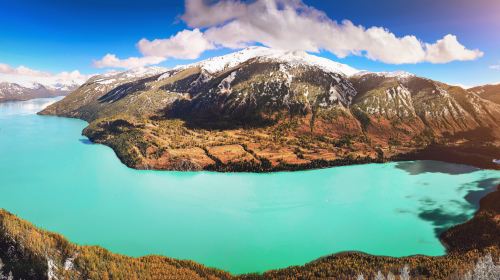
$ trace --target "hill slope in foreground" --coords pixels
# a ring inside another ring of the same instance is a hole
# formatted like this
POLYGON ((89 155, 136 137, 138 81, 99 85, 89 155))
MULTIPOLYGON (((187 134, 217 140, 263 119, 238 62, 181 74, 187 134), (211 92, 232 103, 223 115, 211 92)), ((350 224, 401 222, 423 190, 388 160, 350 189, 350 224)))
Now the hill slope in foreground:
MULTIPOLYGON (((490 193, 480 201, 480 208, 472 220, 441 233, 441 240, 448 249, 448 255, 440 257, 417 256, 397 258, 373 256, 355 252, 348 252, 324 257, 303 266, 298 266, 257 274, 235 276, 219 270, 208 268, 196 263, 157 256, 149 256, 138 258, 133 258, 111 253, 99 247, 89 246, 79 246, 71 243, 59 235, 41 230, 5 211, 0 209, 0 278, 10 272, 15 279, 186 279, 354 279, 358 274, 373 275, 380 270, 386 275, 390 272, 397 275, 403 266, 408 265, 412 279, 465 279, 461 276, 473 267, 474 262, 485 254, 490 254, 497 261, 500 257, 500 204, 500 185, 496 192, 490 193)), ((491 279, 485 277, 476 279, 491 279)))
POLYGON ((41 114, 81 118, 90 123, 83 133, 93 141, 111 146, 125 165, 139 169, 182 170, 250 171, 294 170, 347 164, 404 159, 430 159, 472 164, 480 167, 500 169, 492 160, 494 156, 500 157, 500 105, 491 93, 483 94, 476 89, 468 90, 402 72, 386 73, 362 72, 345 65, 304 53, 278 51, 260 47, 253 47, 239 52, 168 70, 156 67, 95 76, 65 98, 45 109, 41 114))

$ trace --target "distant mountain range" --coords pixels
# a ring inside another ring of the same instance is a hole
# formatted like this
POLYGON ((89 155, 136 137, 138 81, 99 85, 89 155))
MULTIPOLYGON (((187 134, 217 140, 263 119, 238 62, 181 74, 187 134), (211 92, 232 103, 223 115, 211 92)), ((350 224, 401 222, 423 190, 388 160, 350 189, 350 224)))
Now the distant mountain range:
POLYGON ((36 98, 40 98, 60 96, 66 95, 73 90, 77 89, 79 85, 77 84, 58 84, 50 86, 37 83, 23 84, 23 85, 16 83, 4 82, 0 82, 0 102, 9 101, 16 101, 27 100, 36 98))
MULTIPOLYGON (((416 156, 420 151, 437 146, 458 149, 474 147, 474 158, 479 157, 480 165, 495 167, 490 160, 491 149, 498 154, 500 145, 500 119, 499 86, 485 86, 468 90, 404 72, 386 72, 376 73, 357 70, 349 66, 301 52, 288 52, 259 47, 253 47, 235 53, 168 70, 156 67, 95 76, 62 100, 48 107, 41 113, 80 118, 91 122, 84 132, 91 140, 111 146, 123 162, 132 167, 145 169, 243 171, 264 171, 302 169, 344 164, 382 161, 416 156), (488 150, 482 154, 477 152, 478 147, 488 150)), ((461 149, 461 158, 471 158, 461 149)))

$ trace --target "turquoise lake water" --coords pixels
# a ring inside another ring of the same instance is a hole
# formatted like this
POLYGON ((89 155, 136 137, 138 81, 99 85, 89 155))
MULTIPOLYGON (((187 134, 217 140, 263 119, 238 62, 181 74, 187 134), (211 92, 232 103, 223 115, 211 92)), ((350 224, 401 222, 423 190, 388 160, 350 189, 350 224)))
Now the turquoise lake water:
POLYGON ((347 250, 356 250, 379 255, 402 256, 415 254, 440 255, 445 253, 436 235, 441 230, 469 219, 477 208, 478 199, 500 182, 500 172, 473 168, 468 166, 426 161, 360 165, 299 172, 284 172, 269 174, 224 174, 204 172, 177 172, 139 171, 127 168, 117 158, 112 150, 106 146, 91 144, 80 134, 86 123, 81 120, 34 115, 38 111, 56 99, 40 99, 31 101, 0 104, 0 206, 45 229, 63 234, 70 240, 79 244, 100 245, 114 252, 134 256, 157 254, 183 259, 188 259, 235 273, 258 272, 295 265, 300 265, 326 255, 347 250))

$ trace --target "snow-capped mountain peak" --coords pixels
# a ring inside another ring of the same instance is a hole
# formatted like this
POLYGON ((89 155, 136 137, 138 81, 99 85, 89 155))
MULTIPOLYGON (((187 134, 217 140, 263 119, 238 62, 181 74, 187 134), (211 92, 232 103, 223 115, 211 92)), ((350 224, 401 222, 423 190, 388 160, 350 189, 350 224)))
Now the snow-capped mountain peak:
POLYGON ((251 59, 258 59, 264 61, 282 62, 294 65, 307 65, 319 67, 328 72, 339 73, 347 76, 351 76, 360 71, 347 65, 343 64, 324 58, 309 54, 305 52, 297 51, 290 51, 274 49, 264 47, 256 46, 254 47, 249 47, 240 51, 221 56, 215 57, 199 62, 187 65, 178 66, 173 69, 184 69, 192 67, 199 67, 212 74, 234 67, 251 59))

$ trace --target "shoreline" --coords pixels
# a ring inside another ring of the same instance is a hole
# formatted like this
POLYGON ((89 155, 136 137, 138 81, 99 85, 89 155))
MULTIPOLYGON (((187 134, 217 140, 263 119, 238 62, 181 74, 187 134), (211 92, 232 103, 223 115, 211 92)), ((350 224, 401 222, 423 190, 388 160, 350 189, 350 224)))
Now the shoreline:
POLYGON ((406 154, 401 155, 396 157, 397 160, 405 161, 408 160, 433 160, 451 163, 467 165, 482 169, 496 170, 500 170, 500 164, 492 163, 495 156, 500 157, 500 147, 476 146, 454 146, 430 145, 424 149, 406 154))
MULTIPOLYGON (((446 254, 442 256, 434 256, 416 255, 404 257, 394 257, 370 255, 365 253, 348 251, 324 256, 303 265, 267 271, 261 274, 252 274, 232 275, 226 272, 196 264, 204 269, 218 271, 214 279, 279 279, 293 275, 301 275, 305 278, 312 276, 328 267, 328 271, 336 271, 335 277, 342 275, 352 277, 357 273, 361 272, 366 275, 379 270, 396 272, 405 262, 411 264, 411 269, 432 278, 442 279, 443 274, 435 273, 448 273, 451 268, 458 270, 468 267, 475 258, 482 256, 485 252, 489 252, 495 257, 500 257, 500 226, 497 221, 500 217, 500 205, 496 205, 500 199, 500 184, 496 189, 481 198, 479 208, 470 220, 446 230, 437 237, 446 249, 446 254), (431 265, 443 266, 443 271, 429 271, 424 268, 431 265), (368 266, 358 271, 353 270, 360 262, 368 266), (341 268, 347 264, 353 264, 346 268, 341 268), (445 267, 452 262, 455 266, 445 267)), ((260 172, 266 172, 310 170, 357 164, 377 163, 420 160, 434 160, 468 165, 484 169, 500 170, 500 166, 487 166, 484 161, 490 150, 475 146, 453 147, 432 145, 424 149, 382 160, 361 159, 356 162, 352 161, 341 164, 343 160, 330 162, 321 160, 317 165, 287 166, 284 169, 260 172), (480 152, 478 157, 469 157, 476 152, 480 152)), ((92 246, 81 246, 73 244, 61 237, 64 242, 59 241, 55 243, 67 243, 78 248, 97 248, 113 258, 126 259, 126 262, 133 262, 150 258, 157 258, 161 264, 173 260, 164 256, 147 256, 134 258, 112 253, 103 248, 92 246)), ((3 219, 8 212, 0 210, 0 246, 4 237, 3 219)), ((208 170, 204 171, 229 172, 248 172, 250 171, 218 170, 208 170)), ((112 149, 123 164, 124 162, 114 148, 104 143, 97 143, 105 145, 112 149)), ((22 220, 14 216, 18 221, 23 222, 22 220)), ((0 256, 4 259, 2 250, 0 256)), ((175 260, 177 262, 191 262, 175 260)), ((28 226, 35 227, 27 222, 28 226)), ((52 234, 45 231, 41 231, 47 234, 52 234)), ((493 149, 498 152, 498 147, 493 149)))
POLYGON ((23 102, 38 99, 51 99, 61 97, 65 97, 68 95, 66 94, 62 95, 47 96, 43 97, 37 97, 22 99, 0 99, 0 103, 6 103, 23 102))
MULTIPOLYGON (((101 247, 96 246, 78 245, 70 242, 61 235, 40 229, 8 212, 0 209, 0 256, 8 268, 12 269, 27 268, 25 262, 20 266, 16 266, 9 263, 8 254, 16 253, 22 253, 22 259, 26 262, 39 262, 41 257, 43 262, 31 264, 46 275, 47 261, 35 252, 30 251, 39 248, 61 255, 61 264, 72 258, 75 264, 73 268, 80 275, 95 275, 92 273, 105 273, 108 265, 117 263, 133 267, 138 266, 137 270, 127 272, 139 277, 150 275, 138 268, 153 263, 156 271, 168 271, 169 276, 182 272, 172 270, 172 266, 189 275, 178 279, 249 279, 258 280, 263 279, 304 278, 317 277, 319 272, 323 273, 325 277, 354 277, 360 273, 371 276, 379 270, 385 273, 389 271, 396 272, 405 265, 409 265, 413 275, 433 279, 444 279, 465 271, 471 268, 474 261, 487 253, 491 254, 494 259, 500 257, 500 204, 496 203, 500 200, 500 184, 495 190, 481 198, 479 208, 471 219, 463 223, 450 228, 445 231, 438 237, 446 249, 446 254, 442 256, 433 256, 417 255, 402 257, 395 257, 371 255, 362 252, 346 251, 324 256, 303 265, 295 266, 258 273, 252 273, 236 275, 214 268, 208 268, 203 265, 187 260, 178 260, 163 256, 144 256, 136 258, 113 253, 101 247), (78 264, 87 264, 91 260, 77 258, 87 258, 89 254, 100 256, 95 260, 100 264, 92 271, 86 271, 87 266, 79 267, 78 264), (51 239, 36 246, 28 242, 34 238, 38 240, 51 239), (9 253, 5 248, 11 248, 9 253), (56 246, 50 250, 51 246, 56 246)), ((57 256, 46 256, 56 260, 57 256)))
MULTIPOLYGON (((205 171, 225 173, 264 173, 289 172, 313 170, 363 164, 399 162, 422 160, 438 161, 442 162, 472 166, 480 169, 495 170, 500 170, 500 164, 493 163, 485 153, 485 147, 465 147, 468 152, 463 152, 464 147, 459 146, 457 147, 441 145, 431 145, 422 149, 395 155, 391 157, 382 159, 374 159, 369 157, 347 158, 342 158, 334 160, 313 160, 309 163, 305 164, 281 164, 271 167, 261 164, 244 163, 224 164, 217 162, 201 170, 195 169, 161 169, 153 168, 131 164, 125 156, 118 153, 114 147, 105 142, 97 142, 83 133, 82 135, 88 138, 91 143, 104 145, 112 149, 115 154, 122 164, 132 169, 139 170, 170 171, 188 172, 205 171)), ((489 149, 497 153, 500 158, 500 148, 494 147, 489 149)))
MULTIPOLYGON (((125 154, 119 153, 120 149, 105 141, 100 141, 94 138, 88 130, 89 126, 82 130, 82 135, 88 138, 92 143, 105 145, 113 150, 120 162, 130 168, 138 170, 175 171, 209 171, 226 173, 230 172, 269 173, 287 171, 291 172, 329 168, 343 166, 374 163, 382 163, 404 161, 431 160, 466 165, 482 169, 496 170, 500 170, 500 164, 496 164, 492 162, 495 154, 500 158, 500 147, 492 146, 486 146, 476 143, 465 145, 455 146, 440 144, 432 144, 424 148, 394 155, 382 158, 380 157, 374 158, 369 156, 361 157, 346 157, 333 160, 319 159, 310 160, 310 163, 296 164, 280 163, 276 165, 271 165, 267 159, 255 156, 261 163, 251 162, 222 163, 218 158, 214 158, 214 164, 211 164, 201 169, 193 169, 190 165, 185 168, 157 168, 145 165, 141 162, 135 162, 125 154)), ((77 117, 68 117, 73 118, 83 120, 77 117)), ((213 157, 205 151, 211 158, 213 157)), ((246 144, 240 144, 242 147, 246 144)))
MULTIPOLYGON (((282 161, 272 163, 269 158, 262 157, 255 153, 255 150, 250 149, 245 142, 236 142, 232 145, 238 146, 254 160, 250 161, 233 161, 221 160, 221 156, 212 154, 207 147, 192 146, 197 148, 205 159, 204 165, 197 165, 196 161, 200 154, 195 153, 191 154, 195 163, 189 162, 189 158, 167 158, 160 164, 140 155, 139 157, 121 146, 123 142, 118 143, 114 142, 106 130, 102 130, 90 120, 80 116, 63 114, 46 110, 45 108, 36 115, 62 117, 82 120, 88 123, 82 131, 82 135, 88 138, 91 143, 104 145, 112 149, 122 164, 130 168, 139 170, 176 171, 209 171, 226 173, 227 172, 269 173, 285 171, 299 171, 320 169, 360 164, 423 160, 430 160, 467 165, 483 169, 500 170, 500 164, 493 163, 493 159, 500 158, 500 146, 494 146, 490 142, 473 137, 471 141, 459 144, 455 142, 461 139, 443 138, 447 142, 440 144, 434 143, 418 148, 411 148, 403 146, 392 147, 396 150, 385 155, 381 148, 372 147, 368 150, 352 150, 361 154, 350 153, 342 157, 326 158, 321 156, 306 161, 299 157, 293 163, 282 161)), ((118 134, 128 134, 128 130, 122 131, 118 134)), ((127 122, 125 126, 130 125, 135 126, 127 122)), ((137 128, 140 132, 142 128, 137 128)), ((284 149, 288 145, 283 145, 284 149)))
MULTIPOLYGON (((252 155, 257 161, 228 162, 224 163, 217 157, 208 152, 207 148, 202 148, 204 154, 212 160, 213 164, 209 164, 201 168, 196 168, 189 164, 181 164, 180 166, 170 165, 157 167, 149 165, 147 162, 134 160, 133 155, 114 145, 117 145, 108 139, 99 139, 100 134, 92 131, 90 123, 82 132, 82 135, 86 137, 93 143, 105 145, 111 148, 122 164, 130 168, 138 170, 177 171, 209 171, 226 173, 227 172, 271 173, 285 171, 299 171, 320 169, 361 164, 394 162, 403 161, 430 160, 467 165, 482 169, 496 170, 500 170, 500 164, 496 164, 491 161, 496 157, 500 159, 500 147, 494 146, 487 146, 482 142, 472 141, 468 143, 460 145, 432 144, 420 149, 409 150, 406 152, 396 153, 389 156, 385 157, 378 152, 376 157, 367 155, 354 157, 349 154, 344 157, 340 157, 332 160, 319 158, 317 159, 311 159, 306 163, 293 163, 280 162, 272 165, 268 158, 259 157, 255 152, 247 147, 245 143, 235 144, 242 147, 247 153, 252 155)), ((74 118, 81 119, 76 117, 70 117, 74 118)))

